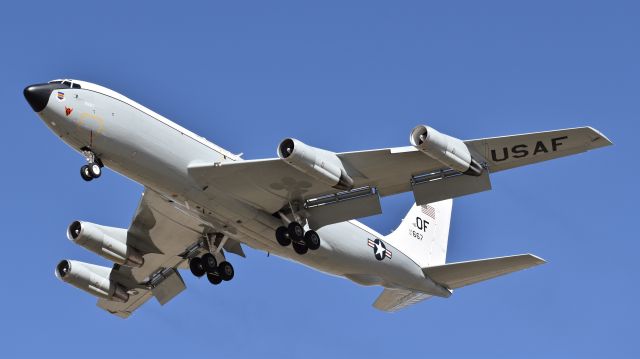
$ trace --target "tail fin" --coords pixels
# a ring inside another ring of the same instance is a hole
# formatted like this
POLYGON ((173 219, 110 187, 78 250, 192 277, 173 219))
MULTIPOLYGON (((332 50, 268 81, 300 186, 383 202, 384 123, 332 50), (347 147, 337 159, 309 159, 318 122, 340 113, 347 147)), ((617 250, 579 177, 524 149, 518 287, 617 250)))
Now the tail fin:
POLYGON ((385 241, 402 252, 418 264, 422 268, 444 264, 446 259, 449 230, 452 208, 452 199, 447 199, 442 201, 420 206, 414 204, 405 217, 397 229, 389 235, 385 237, 385 241))

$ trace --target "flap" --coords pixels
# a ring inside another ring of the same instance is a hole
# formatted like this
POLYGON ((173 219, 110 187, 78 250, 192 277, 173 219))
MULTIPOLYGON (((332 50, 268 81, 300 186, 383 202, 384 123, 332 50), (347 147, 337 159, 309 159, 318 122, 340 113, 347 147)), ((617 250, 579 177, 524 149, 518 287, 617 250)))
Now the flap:
POLYGON ((327 225, 346 221, 358 218, 370 216, 382 213, 379 196, 375 189, 367 188, 363 188, 310 200, 305 203, 305 209, 309 215, 309 223, 311 228, 318 229, 327 225))
POLYGON ((445 170, 414 177, 412 180, 412 188, 416 204, 421 205, 437 202, 489 190, 491 189, 490 177, 488 171, 483 171, 482 175, 478 176, 472 176, 461 174, 453 170, 445 170))
POLYGON ((152 290, 153 294, 161 305, 164 305, 185 289, 187 288, 183 280, 178 272, 174 269, 170 269, 163 274, 164 279, 157 284, 152 290))

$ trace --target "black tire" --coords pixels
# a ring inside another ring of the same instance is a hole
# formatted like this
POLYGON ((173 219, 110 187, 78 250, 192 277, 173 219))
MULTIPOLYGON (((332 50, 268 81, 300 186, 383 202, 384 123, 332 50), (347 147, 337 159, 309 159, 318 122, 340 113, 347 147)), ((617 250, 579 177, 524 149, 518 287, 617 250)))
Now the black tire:
POLYGON ((99 178, 101 175, 102 170, 99 164, 97 163, 89 163, 88 167, 88 171, 89 175, 93 178, 99 178))
POLYGON ((295 242, 296 241, 303 241, 304 235, 304 228, 299 223, 294 221, 295 222, 291 222, 288 226, 288 230, 291 240, 295 242))
POLYGON ((308 249, 307 245, 296 242, 292 242, 292 245, 295 252, 300 255, 307 253, 308 249))
POLYGON ((304 241, 307 247, 311 250, 316 250, 320 247, 321 241, 319 236, 316 231, 310 230, 305 233, 304 237, 304 241))
POLYGON ((201 257, 202 265, 204 269, 207 273, 213 273, 217 271, 218 267, 217 261, 213 254, 209 253, 206 253, 201 257))
POLYGON ((228 262, 224 261, 219 264, 218 268, 218 272, 223 280, 227 281, 231 280, 234 276, 234 269, 232 265, 228 262))
POLYGON ((207 273, 207 278, 211 284, 216 285, 220 284, 222 282, 222 278, 218 272, 213 272, 215 273, 207 273))
POLYGON ((291 243, 291 239, 287 228, 283 226, 281 226, 277 228, 275 233, 277 242, 282 246, 286 247, 287 246, 291 243))
POLYGON ((201 258, 195 257, 197 258, 192 258, 189 262, 189 266, 192 274, 197 277, 202 277, 206 272, 202 263, 202 262, 201 258))
POLYGON ((93 178, 90 173, 89 170, 89 166, 87 165, 85 165, 81 167, 80 172, 82 179, 88 182, 89 180, 90 182, 93 178))

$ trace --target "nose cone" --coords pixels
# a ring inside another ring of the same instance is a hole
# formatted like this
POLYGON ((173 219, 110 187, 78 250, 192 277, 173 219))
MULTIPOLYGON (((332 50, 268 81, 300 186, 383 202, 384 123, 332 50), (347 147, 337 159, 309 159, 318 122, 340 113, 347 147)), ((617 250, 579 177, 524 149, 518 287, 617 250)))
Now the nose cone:
POLYGON ((37 84, 28 86, 24 89, 23 93, 27 101, 35 112, 40 112, 46 107, 50 97, 51 93, 56 89, 68 88, 68 86, 63 85, 59 83, 47 83, 43 84, 37 84))
POLYGON ((39 112, 43 110, 46 106, 53 89, 49 84, 38 84, 29 86, 24 89, 23 93, 26 99, 35 112, 39 112))

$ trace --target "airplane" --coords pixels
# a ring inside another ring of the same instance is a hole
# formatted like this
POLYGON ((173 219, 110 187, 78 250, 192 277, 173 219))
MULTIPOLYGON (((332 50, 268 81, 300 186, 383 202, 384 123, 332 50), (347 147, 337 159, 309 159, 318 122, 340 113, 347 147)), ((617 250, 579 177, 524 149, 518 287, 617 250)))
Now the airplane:
POLYGON ((596 129, 584 127, 463 141, 422 124, 411 130, 408 146, 337 153, 306 144, 290 137, 278 144, 276 158, 246 160, 216 145, 113 90, 85 81, 61 79, 25 87, 23 94, 31 107, 54 134, 84 157, 87 163, 80 168, 80 177, 87 182, 99 179, 105 166, 143 185, 144 191, 129 228, 117 228, 77 220, 68 225, 67 239, 114 263, 111 268, 72 260, 61 260, 55 269, 56 277, 98 298, 98 307, 125 319, 153 296, 163 306, 186 288, 179 270, 184 269, 217 285, 234 278, 234 269, 228 259, 230 253, 245 258, 243 245, 297 262, 327 274, 342 277, 364 286, 381 286, 383 290, 372 306, 391 313, 432 297, 448 297, 458 288, 545 263, 532 253, 452 263, 446 261, 453 198, 491 190, 490 176, 497 172, 611 145, 611 141, 596 129), (382 213, 380 197, 412 191, 415 201, 398 227, 386 237, 355 219, 382 213))

